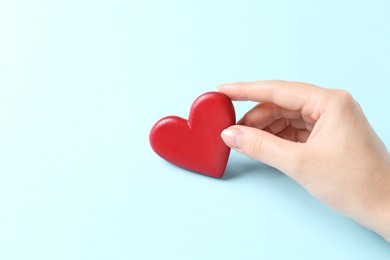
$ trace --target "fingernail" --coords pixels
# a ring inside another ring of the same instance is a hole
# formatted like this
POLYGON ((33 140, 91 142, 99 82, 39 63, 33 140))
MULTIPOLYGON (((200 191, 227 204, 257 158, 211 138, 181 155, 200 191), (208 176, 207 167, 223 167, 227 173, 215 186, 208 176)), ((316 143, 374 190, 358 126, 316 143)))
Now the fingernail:
POLYGON ((224 90, 234 87, 231 83, 227 83, 229 84, 223 84, 218 86, 218 90, 221 91, 223 89, 224 90))
POLYGON ((241 149, 242 145, 243 133, 239 128, 233 127, 231 128, 230 128, 223 130, 221 135, 225 143, 229 146, 236 149, 241 149))
POLYGON ((221 91, 224 87, 224 84, 222 85, 217 86, 217 90, 221 92, 221 91))

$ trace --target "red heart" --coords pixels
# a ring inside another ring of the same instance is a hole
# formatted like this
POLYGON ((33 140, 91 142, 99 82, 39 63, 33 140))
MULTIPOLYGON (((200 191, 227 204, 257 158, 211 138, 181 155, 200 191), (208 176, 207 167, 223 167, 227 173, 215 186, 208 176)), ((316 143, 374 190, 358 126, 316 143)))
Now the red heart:
POLYGON ((166 160, 176 165, 186 169, 206 175, 218 178, 223 176, 229 156, 230 148, 224 144, 220 135, 223 129, 235 124, 235 113, 233 105, 229 97, 221 93, 215 92, 209 92, 200 96, 193 102, 188 121, 179 117, 171 116, 160 119, 152 128, 150 134, 150 143, 153 150, 160 156, 166 160))

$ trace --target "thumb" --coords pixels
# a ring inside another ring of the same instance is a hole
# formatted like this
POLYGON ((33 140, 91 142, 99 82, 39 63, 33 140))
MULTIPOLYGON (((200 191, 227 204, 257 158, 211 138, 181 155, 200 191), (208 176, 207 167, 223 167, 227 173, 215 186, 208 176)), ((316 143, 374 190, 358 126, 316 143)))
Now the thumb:
POLYGON ((222 139, 229 147, 250 157, 258 160, 280 170, 290 176, 294 173, 297 168, 301 157, 301 144, 286 140, 265 131, 250 127, 235 125, 224 130, 221 134, 222 139))

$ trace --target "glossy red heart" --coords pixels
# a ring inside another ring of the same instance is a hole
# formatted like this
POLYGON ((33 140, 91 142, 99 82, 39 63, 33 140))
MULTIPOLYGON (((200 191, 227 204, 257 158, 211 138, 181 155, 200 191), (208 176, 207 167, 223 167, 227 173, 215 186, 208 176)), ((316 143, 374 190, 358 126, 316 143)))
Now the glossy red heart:
POLYGON ((221 132, 228 127, 235 124, 235 113, 233 105, 230 99, 224 94, 216 92, 208 92, 198 97, 192 104, 188 121, 182 118, 175 116, 170 116, 160 119, 152 128, 150 134, 150 143, 153 150, 160 156, 166 160, 176 165, 189 170, 206 175, 218 178, 222 177, 226 167, 230 152, 230 148, 223 143, 221 136, 221 132))

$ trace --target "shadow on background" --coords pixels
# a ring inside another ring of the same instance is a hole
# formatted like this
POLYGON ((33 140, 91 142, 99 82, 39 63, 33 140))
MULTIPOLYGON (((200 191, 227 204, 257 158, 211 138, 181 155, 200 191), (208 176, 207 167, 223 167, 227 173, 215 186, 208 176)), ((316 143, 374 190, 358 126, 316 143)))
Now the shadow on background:
POLYGON ((318 200, 313 197, 300 185, 288 176, 276 169, 260 162, 234 152, 231 156, 224 175, 223 180, 229 181, 232 180, 242 182, 249 189, 258 194, 270 196, 274 199, 279 197, 279 202, 283 202, 288 204, 293 207, 297 207, 312 212, 314 208, 327 211, 329 210, 321 203, 318 203, 318 200))
POLYGON ((268 174, 277 175, 279 176, 284 174, 274 168, 260 162, 256 160, 248 158, 242 155, 236 153, 232 153, 231 155, 223 177, 224 180, 228 180, 233 179, 245 177, 251 174, 258 174, 263 172, 268 174))

